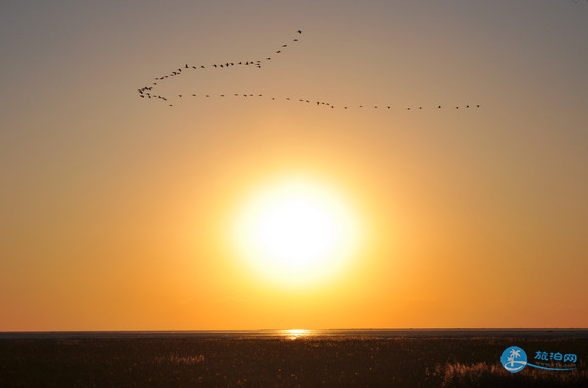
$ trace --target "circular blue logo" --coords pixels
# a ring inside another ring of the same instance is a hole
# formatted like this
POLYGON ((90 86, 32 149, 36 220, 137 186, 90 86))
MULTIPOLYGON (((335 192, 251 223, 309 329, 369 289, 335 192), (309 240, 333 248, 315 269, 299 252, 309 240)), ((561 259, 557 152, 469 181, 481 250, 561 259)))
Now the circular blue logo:
POLYGON ((527 356, 523 349, 516 346, 511 346, 503 352, 500 360, 506 370, 513 373, 516 373, 520 371, 526 366, 527 362, 527 356))

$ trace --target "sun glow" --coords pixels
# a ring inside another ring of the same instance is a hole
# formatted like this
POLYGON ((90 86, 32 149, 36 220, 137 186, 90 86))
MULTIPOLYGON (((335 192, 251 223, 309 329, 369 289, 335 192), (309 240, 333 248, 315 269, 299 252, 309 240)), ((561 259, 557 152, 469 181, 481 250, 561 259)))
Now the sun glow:
POLYGON ((350 207, 335 191, 315 182, 299 179, 290 179, 272 184, 251 196, 238 219, 234 233, 238 254, 243 257, 248 265, 267 279, 281 284, 298 285, 313 283, 342 269, 357 250, 361 235, 358 219, 352 212, 350 207))

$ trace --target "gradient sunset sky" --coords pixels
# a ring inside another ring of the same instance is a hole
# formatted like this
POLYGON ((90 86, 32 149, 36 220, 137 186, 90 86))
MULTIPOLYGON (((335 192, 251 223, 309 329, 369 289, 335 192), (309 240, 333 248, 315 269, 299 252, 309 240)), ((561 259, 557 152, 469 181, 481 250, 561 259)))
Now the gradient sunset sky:
POLYGON ((588 327, 588 2, 571 0, 423 1, 234 1, 1 1, 0 7, 0 330, 166 330, 300 328, 588 327), (325 189, 347 204, 363 236, 360 247, 337 272, 308 284, 288 285, 249 265, 230 235, 250 196, 293 176, 325 189), (160 82, 155 79, 189 63, 207 66, 160 82), (139 97, 138 88, 153 86, 174 103, 139 97), (220 70, 210 65, 267 58, 262 67, 236 66, 220 70), (297 100, 328 101, 333 107, 301 102, 297 100), (233 94, 264 95, 237 98, 233 94))

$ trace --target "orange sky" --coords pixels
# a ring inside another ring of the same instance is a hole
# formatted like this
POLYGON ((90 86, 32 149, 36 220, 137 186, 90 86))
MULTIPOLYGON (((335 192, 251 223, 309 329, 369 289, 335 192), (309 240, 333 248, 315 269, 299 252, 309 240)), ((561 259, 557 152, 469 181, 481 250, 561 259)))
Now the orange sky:
POLYGON ((587 45, 588 4, 573 1, 413 2, 304 1, 287 3, 261 0, 246 3, 234 1, 161 3, 153 1, 96 4, 31 2, 0 4, 0 75, 2 90, 0 104, 0 330, 130 330, 308 328, 509 327, 587 327, 588 177, 587 45), (252 270, 231 244, 230 231, 249 194, 289 176, 302 176, 331 188, 357 214, 367 238, 343 270, 309 287, 283 287, 252 270), (139 98, 137 90, 184 64, 209 64, 268 57, 261 68, 200 69, 159 83, 157 91, 169 97, 175 106, 139 98), (298 102, 299 98, 332 103, 335 109, 298 102), (236 93, 264 94, 263 98, 220 98, 236 93), (212 98, 180 98, 176 95, 210 94, 212 98), (287 42, 290 46, 277 56, 274 51, 287 42))

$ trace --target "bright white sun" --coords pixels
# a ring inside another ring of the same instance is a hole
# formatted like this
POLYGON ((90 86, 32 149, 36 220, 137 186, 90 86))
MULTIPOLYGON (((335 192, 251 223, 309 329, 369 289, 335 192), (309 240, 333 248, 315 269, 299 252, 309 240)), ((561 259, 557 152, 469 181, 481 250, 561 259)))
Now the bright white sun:
POLYGON ((248 265, 269 279, 282 284, 299 285, 315 282, 342 269, 356 250, 360 239, 359 225, 348 204, 331 189, 317 183, 299 179, 291 179, 273 183, 254 194, 245 205, 236 225, 235 232, 236 244, 239 254, 244 257, 248 265))

